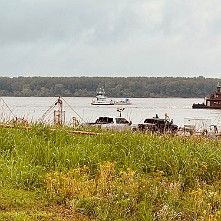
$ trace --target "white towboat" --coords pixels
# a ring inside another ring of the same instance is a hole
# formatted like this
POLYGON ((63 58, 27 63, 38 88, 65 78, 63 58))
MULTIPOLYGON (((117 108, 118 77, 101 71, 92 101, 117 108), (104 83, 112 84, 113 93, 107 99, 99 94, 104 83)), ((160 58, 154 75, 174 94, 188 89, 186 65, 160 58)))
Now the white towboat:
POLYGON ((105 95, 105 93, 104 88, 99 88, 97 91, 96 99, 92 100, 91 105, 113 105, 115 104, 113 100, 111 98, 109 101, 105 95))

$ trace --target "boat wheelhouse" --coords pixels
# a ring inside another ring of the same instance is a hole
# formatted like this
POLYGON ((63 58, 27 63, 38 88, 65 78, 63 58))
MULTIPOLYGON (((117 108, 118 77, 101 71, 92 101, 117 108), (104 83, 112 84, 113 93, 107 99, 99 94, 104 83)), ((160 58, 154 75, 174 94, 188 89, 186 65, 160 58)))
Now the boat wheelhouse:
POLYGON ((217 86, 217 90, 214 93, 209 96, 205 97, 205 99, 204 103, 197 103, 199 104, 194 103, 192 106, 192 108, 199 109, 205 108, 216 109, 221 109, 221 86, 219 82, 218 82, 217 86))

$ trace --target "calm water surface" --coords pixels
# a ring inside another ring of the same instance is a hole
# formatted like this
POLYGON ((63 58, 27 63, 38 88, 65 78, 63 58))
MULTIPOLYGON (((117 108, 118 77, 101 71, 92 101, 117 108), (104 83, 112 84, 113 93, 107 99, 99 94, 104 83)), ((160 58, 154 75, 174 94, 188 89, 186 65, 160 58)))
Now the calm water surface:
MULTIPOLYGON (((202 98, 187 99, 181 98, 131 98, 132 105, 94 106, 90 104, 93 98, 89 97, 63 97, 63 108, 66 114, 66 122, 71 123, 74 116, 81 121, 91 122, 95 121, 98 116, 115 116, 120 115, 116 108, 120 107, 125 108, 121 115, 135 123, 143 122, 144 119, 148 117, 152 117, 158 114, 158 116, 163 118, 165 113, 167 112, 176 125, 183 126, 185 123, 184 117, 197 118, 207 118, 211 119, 211 124, 217 124, 220 129, 221 123, 221 110, 197 109, 192 109, 192 104, 204 102, 202 98)), ((40 120, 43 114, 54 104, 58 97, 2 97, 1 104, 1 119, 11 119, 16 116, 19 117, 24 117, 31 121, 36 121, 40 120)), ((57 107, 54 108, 45 116, 45 121, 52 122, 53 116, 53 111, 57 109, 57 107)))

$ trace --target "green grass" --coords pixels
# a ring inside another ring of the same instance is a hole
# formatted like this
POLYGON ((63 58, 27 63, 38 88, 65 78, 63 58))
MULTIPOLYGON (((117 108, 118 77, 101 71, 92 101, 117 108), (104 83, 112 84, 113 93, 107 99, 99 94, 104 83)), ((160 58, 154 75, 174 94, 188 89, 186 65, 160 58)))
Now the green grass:
POLYGON ((15 128, 0 128, 0 220, 69 220, 74 215, 75 219, 122 220, 221 220, 221 202, 221 144, 220 140, 204 138, 194 138, 166 136, 155 134, 143 134, 127 132, 118 133, 111 131, 102 132, 102 135, 84 135, 68 133, 66 128, 51 131, 50 127, 35 125, 32 130, 15 128), (68 209, 68 216, 60 216, 68 209), (59 210, 52 210, 53 207, 59 207, 59 210), (84 214, 79 217, 75 214, 84 214))

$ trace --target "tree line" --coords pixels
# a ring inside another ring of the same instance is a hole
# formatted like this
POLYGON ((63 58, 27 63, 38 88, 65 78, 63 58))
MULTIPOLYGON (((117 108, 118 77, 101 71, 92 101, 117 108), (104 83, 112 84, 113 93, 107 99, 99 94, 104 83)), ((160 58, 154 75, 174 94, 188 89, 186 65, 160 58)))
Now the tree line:
POLYGON ((96 96, 96 89, 104 86, 107 97, 127 97, 129 98, 142 97, 148 98, 151 97, 155 98, 162 97, 178 97, 185 98, 204 97, 214 92, 216 89, 217 82, 221 79, 213 78, 206 78, 202 76, 190 78, 184 77, 15 77, 11 78, 7 77, 0 77, 0 96, 8 96, 27 97, 31 96, 42 97, 54 96, 73 97, 92 97, 96 96))

